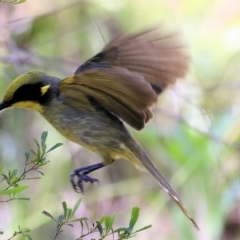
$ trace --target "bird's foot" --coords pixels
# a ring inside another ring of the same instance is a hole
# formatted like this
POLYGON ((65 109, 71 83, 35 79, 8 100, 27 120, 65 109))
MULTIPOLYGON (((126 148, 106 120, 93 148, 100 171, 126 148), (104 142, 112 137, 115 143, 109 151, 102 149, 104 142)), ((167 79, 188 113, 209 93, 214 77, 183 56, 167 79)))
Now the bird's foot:
POLYGON ((85 193, 84 190, 83 183, 86 182, 90 182, 92 184, 95 182, 99 182, 99 180, 88 176, 87 174, 82 173, 75 170, 71 173, 70 178, 70 180, 73 187, 76 192, 83 193, 83 194, 85 193))
POLYGON ((93 171, 103 167, 104 166, 102 163, 98 163, 98 164, 93 165, 76 169, 71 173, 70 177, 70 181, 73 187, 76 192, 83 193, 84 195, 84 188, 83 183, 85 182, 89 182, 92 184, 95 182, 99 182, 99 180, 88 176, 89 173, 93 171))

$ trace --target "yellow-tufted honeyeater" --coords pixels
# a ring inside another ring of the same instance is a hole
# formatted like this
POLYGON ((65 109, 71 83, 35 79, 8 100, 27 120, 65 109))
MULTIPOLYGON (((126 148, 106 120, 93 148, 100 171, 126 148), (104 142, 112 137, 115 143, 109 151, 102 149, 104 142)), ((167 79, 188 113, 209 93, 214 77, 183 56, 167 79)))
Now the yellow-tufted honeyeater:
POLYGON ((100 155, 104 161, 93 165, 76 169, 70 174, 70 181, 76 191, 83 192, 83 182, 94 182, 98 180, 87 175, 120 159, 127 159, 136 165, 147 169, 162 187, 172 198, 184 213, 193 223, 197 227, 196 223, 189 214, 177 195, 153 164, 144 150, 131 136, 122 122, 126 123, 137 130, 141 130, 144 126, 153 116, 150 109, 157 100, 157 96, 169 85, 174 83, 176 79, 185 75, 188 67, 189 57, 182 43, 179 43, 178 34, 165 34, 159 29, 150 29, 134 34, 125 34, 115 38, 106 45, 103 50, 80 66, 72 76, 62 79, 37 71, 33 71, 22 74, 13 81, 8 88, 0 105, 0 110, 11 107, 18 107, 36 110, 64 136, 68 139, 100 155))

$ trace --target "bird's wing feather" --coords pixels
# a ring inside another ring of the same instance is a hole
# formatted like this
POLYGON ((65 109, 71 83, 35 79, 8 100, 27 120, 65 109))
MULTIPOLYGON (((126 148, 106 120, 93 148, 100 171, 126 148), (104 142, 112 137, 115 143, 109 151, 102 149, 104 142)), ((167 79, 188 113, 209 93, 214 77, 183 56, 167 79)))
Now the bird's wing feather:
POLYGON ((125 34, 115 38, 106 45, 102 51, 87 61, 77 69, 73 77, 63 80, 60 84, 60 90, 71 99, 74 91, 74 97, 76 102, 79 95, 79 101, 83 101, 80 92, 87 94, 87 96, 92 97, 103 107, 133 127, 138 130, 142 129, 147 121, 153 117, 150 108, 157 100, 157 94, 161 93, 168 85, 174 83, 178 77, 182 77, 186 72, 188 65, 188 56, 178 34, 165 34, 162 29, 156 28, 147 30, 136 34, 125 34), (67 89, 71 89, 68 94, 67 89))
POLYGON ((118 66, 126 68, 131 72, 136 72, 142 75, 152 86, 155 91, 159 94, 170 84, 174 83, 176 79, 185 75, 188 68, 189 56, 185 48, 181 34, 177 33, 168 34, 161 28, 157 27, 134 34, 124 34, 115 38, 104 47, 102 51, 87 61, 77 69, 75 73, 83 72, 87 68, 103 67, 110 66, 118 66))
POLYGON ((152 116, 150 109, 151 105, 156 102, 157 96, 149 83, 139 74, 129 72, 127 69, 118 67, 108 67, 110 68, 96 69, 92 69, 86 70, 71 77, 65 79, 60 82, 59 87, 60 93, 64 95, 68 99, 72 99, 82 101, 82 92, 85 96, 93 98, 103 107, 133 127, 138 130, 142 129, 144 125, 152 116))

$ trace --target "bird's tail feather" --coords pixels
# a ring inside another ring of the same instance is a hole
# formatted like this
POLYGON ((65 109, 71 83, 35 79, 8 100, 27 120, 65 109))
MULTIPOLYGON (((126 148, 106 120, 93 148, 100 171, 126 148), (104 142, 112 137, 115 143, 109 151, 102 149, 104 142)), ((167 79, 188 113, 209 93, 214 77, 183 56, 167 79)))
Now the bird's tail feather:
POLYGON ((183 204, 178 196, 172 188, 154 165, 150 159, 147 154, 141 147, 141 146, 134 141, 130 141, 129 144, 125 143, 129 149, 131 149, 132 154, 135 159, 134 161, 136 164, 136 159, 146 168, 157 181, 161 186, 170 196, 175 202, 188 219, 190 220, 197 229, 199 229, 196 223, 189 213, 188 212, 186 208, 183 204))

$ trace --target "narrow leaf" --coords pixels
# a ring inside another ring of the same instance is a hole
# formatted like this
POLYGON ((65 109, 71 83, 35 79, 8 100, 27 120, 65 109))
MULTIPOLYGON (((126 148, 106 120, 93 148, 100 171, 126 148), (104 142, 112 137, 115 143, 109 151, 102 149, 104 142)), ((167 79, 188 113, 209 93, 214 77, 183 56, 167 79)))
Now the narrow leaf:
POLYGON ((46 132, 45 130, 43 133, 42 131, 41 138, 41 144, 42 148, 44 148, 48 134, 47 130, 46 132))
POLYGON ((16 176, 17 175, 17 171, 19 170, 16 169, 12 169, 10 174, 12 175, 10 176, 16 176))
POLYGON ((40 146, 37 140, 35 138, 34 141, 38 149, 40 149, 40 146))
POLYGON ((110 231, 112 227, 115 217, 116 216, 105 216, 105 221, 106 233, 107 235, 110 231))
POLYGON ((29 152, 30 152, 36 156, 37 156, 36 152, 34 150, 30 149, 29 152))
POLYGON ((30 156, 30 152, 28 150, 27 152, 26 150, 25 155, 27 162, 30 156))
POLYGON ((79 218, 69 221, 71 222, 75 222, 88 221, 89 219, 85 217, 81 217, 83 218, 79 218))
POLYGON ((19 4, 25 2, 27 1, 25 0, 19 0, 17 1, 15 0, 14 4, 19 4))
POLYGON ((103 237, 103 229, 101 224, 99 223, 101 222, 96 221, 96 226, 99 232, 101 237, 103 237))
POLYGON ((152 225, 147 225, 149 226, 146 226, 134 232, 135 233, 145 230, 152 227, 152 225))
POLYGON ((0 0, 0 2, 2 2, 14 4, 19 4, 24 2, 27 0, 0 0))
POLYGON ((128 232, 128 229, 123 227, 121 228, 119 228, 113 231, 114 233, 117 232, 128 232))
POLYGON ((15 194, 23 191, 27 189, 29 187, 27 186, 19 186, 6 190, 0 190, 0 194, 3 195, 15 194))
POLYGON ((52 151, 57 148, 63 145, 62 143, 58 143, 56 144, 47 151, 46 153, 50 153, 48 152, 52 151))
POLYGON ((30 201, 32 199, 28 198, 14 198, 17 200, 23 200, 30 201))
POLYGON ((45 153, 46 151, 47 146, 46 145, 46 140, 48 135, 48 131, 47 133, 46 131, 42 133, 41 138, 41 142, 42 152, 45 153))
POLYGON ((67 218, 67 205, 65 201, 63 202, 62 203, 63 208, 64 212, 64 216, 66 220, 67 218))
POLYGON ((30 232, 31 232, 31 229, 27 228, 23 228, 25 229, 21 229, 21 232, 25 233, 30 232))
MULTIPOLYGON (((36 179, 34 180, 38 179, 41 179, 41 177, 30 177, 28 178, 24 178, 24 180, 29 180, 36 179)), ((38 171, 40 173, 43 175, 43 173, 38 171)))
MULTIPOLYGON (((39 157, 38 156, 33 160, 29 162, 31 163, 35 163, 39 162, 39 157)), ((40 152, 39 151, 39 153, 40 153, 40 152)))
POLYGON ((139 215, 140 208, 138 207, 134 207, 132 208, 131 219, 129 224, 129 228, 128 228, 130 233, 131 233, 138 219, 139 215))
POLYGON ((49 213, 46 211, 42 211, 42 215, 43 214, 48 217, 52 219, 56 222, 57 222, 55 218, 49 213))
POLYGON ((71 217, 74 216, 74 215, 78 208, 82 200, 83 199, 79 199, 76 203, 73 208, 71 217))
POLYGON ((8 176, 4 174, 1 174, 2 177, 3 175, 3 177, 0 182, 1 182, 5 181, 3 180, 8 181, 8 176))
POLYGON ((65 224, 71 227, 73 227, 73 224, 65 224))
POLYGON ((11 176, 10 185, 13 185, 18 182, 18 177, 13 176, 12 178, 11 176))
POLYGON ((37 160, 36 158, 37 162, 40 161, 41 161, 41 151, 40 146, 37 150, 37 160))
POLYGON ((73 209, 69 208, 67 210, 67 218, 65 219, 69 220, 71 218, 72 214, 72 210, 73 209))

